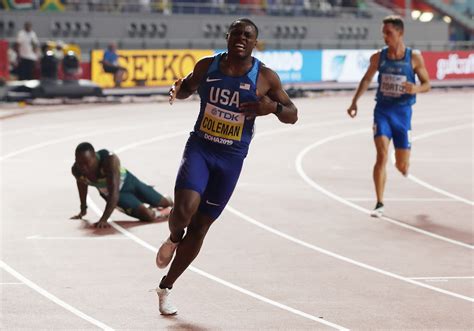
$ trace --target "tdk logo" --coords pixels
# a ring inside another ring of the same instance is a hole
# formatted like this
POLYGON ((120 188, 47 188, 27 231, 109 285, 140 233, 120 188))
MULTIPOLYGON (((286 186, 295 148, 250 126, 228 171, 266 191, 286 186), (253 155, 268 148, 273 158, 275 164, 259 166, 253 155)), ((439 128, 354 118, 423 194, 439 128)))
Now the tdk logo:
POLYGON ((215 116, 217 116, 226 120, 235 122, 239 122, 240 114, 233 113, 224 111, 224 110, 217 108, 213 108, 211 111, 211 113, 215 116))

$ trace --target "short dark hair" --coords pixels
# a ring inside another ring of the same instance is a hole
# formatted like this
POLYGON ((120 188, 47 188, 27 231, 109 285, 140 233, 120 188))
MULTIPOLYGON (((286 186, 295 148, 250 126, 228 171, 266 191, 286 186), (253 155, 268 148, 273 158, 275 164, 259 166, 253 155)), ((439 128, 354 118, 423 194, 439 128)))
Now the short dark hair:
POLYGON ((257 25, 251 20, 247 18, 239 18, 231 23, 228 30, 229 31, 237 24, 243 22, 241 23, 245 23, 249 25, 252 25, 256 32, 256 37, 258 37, 259 31, 257 25))
POLYGON ((391 24, 396 28, 401 31, 404 31, 404 24, 403 20, 400 16, 396 15, 389 15, 383 19, 383 24, 391 24))
POLYGON ((76 147, 75 154, 84 153, 82 152, 90 151, 94 153, 95 151, 94 147, 88 142, 82 142, 76 147))

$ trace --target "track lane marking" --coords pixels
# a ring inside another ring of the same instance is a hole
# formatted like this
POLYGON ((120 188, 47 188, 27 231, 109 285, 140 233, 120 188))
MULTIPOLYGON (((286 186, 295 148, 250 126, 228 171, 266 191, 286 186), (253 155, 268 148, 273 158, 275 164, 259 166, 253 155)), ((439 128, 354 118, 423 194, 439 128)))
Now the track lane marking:
POLYGON ((32 235, 25 238, 28 240, 80 240, 123 240, 128 239, 121 236, 117 237, 107 236, 109 237, 93 236, 95 237, 77 236, 48 236, 36 235, 32 235))
MULTIPOLYGON (((291 307, 258 294, 234 284, 191 265, 186 269, 234 290, 258 300, 294 314, 339 330, 348 330, 348 329, 339 325, 326 320, 291 307)), ((109 218, 109 224, 115 229, 138 244, 156 254, 159 249, 128 231, 109 218)), ((88 195, 87 198, 88 204, 98 217, 102 217, 102 211, 88 195)))
POLYGON ((438 277, 408 277, 408 278, 416 280, 451 280, 451 279, 455 280, 462 279, 462 280, 467 279, 474 279, 474 276, 450 276, 442 277, 444 276, 440 276, 438 277))
MULTIPOLYGON (((416 183, 430 190, 440 194, 472 206, 474 206, 474 202, 465 198, 459 196, 437 187, 422 180, 409 172, 407 178, 416 183)), ((471 124, 463 124, 465 125, 460 125, 446 128, 429 132, 424 134, 419 135, 413 138, 412 141, 416 141, 418 140, 427 138, 436 135, 447 133, 460 130, 467 128, 471 128, 474 126, 471 124)), ((391 155, 392 164, 395 164, 395 151, 391 155)))
POLYGON ((299 245, 348 263, 401 281, 415 285, 440 293, 471 302, 474 302, 474 298, 469 297, 425 284, 376 267, 366 264, 322 248, 299 239, 261 223, 228 205, 226 209, 246 221, 260 228, 299 245))
MULTIPOLYGON (((303 160, 307 153, 313 149, 329 142, 340 139, 360 134, 365 132, 369 132, 371 130, 363 129, 348 132, 341 134, 333 135, 317 141, 314 143, 307 146, 299 152, 295 161, 295 167, 297 172, 308 185, 327 196, 341 203, 353 208, 366 214, 370 214, 371 210, 367 209, 345 199, 319 185, 306 174, 302 166, 303 160)), ((379 219, 433 238, 466 248, 474 249, 473 245, 468 244, 449 238, 409 225, 386 216, 383 216, 377 219, 379 219)))
MULTIPOLYGON (((15 152, 0 156, 0 162, 4 160, 25 152, 55 144, 58 144, 67 141, 80 138, 87 137, 94 134, 99 134, 108 133, 116 131, 123 131, 123 129, 115 129, 113 130, 108 130, 107 132, 103 131, 94 132, 82 135, 71 136, 64 138, 60 139, 56 139, 24 148, 15 152)), ((302 128, 324 126, 322 122, 314 125, 301 125, 296 128, 302 128)), ((341 122, 347 122, 342 120, 341 121, 337 120, 337 121, 328 121, 326 124, 327 126, 331 122, 334 124, 341 122)), ((275 130, 271 130, 275 132, 275 133, 289 131, 290 129, 286 129, 275 130)), ((450 117, 450 119, 459 119, 463 117, 453 118, 455 117, 450 117)), ((266 135, 265 133, 256 136, 262 136, 266 135)), ((267 134, 273 134, 272 132, 267 134)), ((293 128, 292 130, 297 129, 293 128)), ((5 263, 1 261, 0 262, 5 263)))
POLYGON ((110 331, 114 329, 107 325, 95 319, 62 300, 50 293, 46 290, 30 280, 15 270, 6 263, 0 259, 0 268, 1 268, 19 280, 26 285, 46 298, 60 306, 66 310, 96 326, 103 330, 110 331))

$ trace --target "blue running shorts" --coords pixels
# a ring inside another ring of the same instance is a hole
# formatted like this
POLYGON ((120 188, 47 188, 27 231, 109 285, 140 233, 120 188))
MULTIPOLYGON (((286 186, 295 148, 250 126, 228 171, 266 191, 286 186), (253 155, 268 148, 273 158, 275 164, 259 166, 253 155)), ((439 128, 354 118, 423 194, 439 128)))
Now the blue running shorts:
POLYGON ((205 141, 201 138, 191 135, 185 147, 175 186, 175 190, 184 189, 189 189, 198 192, 201 196, 201 201, 198 211, 204 214, 211 216, 214 220, 217 219, 224 209, 230 198, 235 188, 243 166, 244 156, 237 155, 226 153, 223 146, 214 146, 214 143, 205 141))
POLYGON ((373 128, 374 138, 380 136, 385 136, 392 140, 396 149, 411 149, 411 127, 412 109, 411 105, 407 106, 381 105, 378 103, 374 111, 374 121, 373 128))

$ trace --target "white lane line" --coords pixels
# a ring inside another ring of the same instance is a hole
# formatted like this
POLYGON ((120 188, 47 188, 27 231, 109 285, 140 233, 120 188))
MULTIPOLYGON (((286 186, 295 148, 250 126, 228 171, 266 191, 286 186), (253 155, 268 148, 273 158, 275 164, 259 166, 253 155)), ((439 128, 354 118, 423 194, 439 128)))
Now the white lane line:
MULTIPOLYGON (((0 132, 0 137, 17 134, 26 133, 32 133, 36 134, 41 131, 45 131, 57 129, 75 129, 81 126, 86 126, 89 130, 94 129, 96 130, 100 129, 100 125, 97 125, 97 121, 88 120, 83 122, 75 122, 71 125, 71 121, 67 122, 61 125, 42 126, 40 127, 36 126, 18 129, 7 130, 0 132)), ((135 126, 132 128, 137 128, 156 127, 156 124, 149 124, 141 126, 135 126)))
POLYGON ((457 164, 466 163, 471 163, 474 161, 470 158, 458 158, 454 159, 436 158, 429 158, 413 157, 409 157, 412 162, 420 163, 424 163, 423 162, 440 164, 447 163, 453 163, 457 164))
POLYGON ((116 237, 98 237, 100 236, 94 237, 89 237, 81 236, 83 237, 78 236, 74 237, 62 236, 56 236, 58 237, 50 236, 34 235, 26 237, 26 239, 31 240, 127 240, 129 239, 122 236, 116 237))
POLYGON ((229 205, 227 205, 226 209, 237 216, 250 223, 258 227, 274 234, 278 236, 302 246, 332 257, 360 267, 401 281, 425 288, 463 300, 474 302, 474 298, 469 297, 456 293, 435 287, 431 286, 403 276, 387 271, 372 266, 335 253, 301 240, 261 223, 237 210, 229 205))
POLYGON ((114 329, 103 323, 89 316, 67 303, 53 295, 24 276, 22 275, 7 264, 4 261, 0 260, 0 267, 22 282, 29 287, 53 302, 60 306, 79 317, 100 328, 103 330, 114 330, 114 329))
MULTIPOLYGON (((71 140, 76 139, 87 137, 94 134, 101 134, 115 132, 119 132, 125 130, 122 128, 116 128, 116 129, 101 131, 97 131, 90 133, 79 135, 71 136, 60 139, 56 139, 52 140, 42 143, 33 145, 16 151, 17 152, 10 153, 6 155, 0 156, 0 162, 11 157, 36 149, 42 148, 50 145, 57 144, 67 141, 71 140)), ((333 120, 335 121, 330 121, 313 124, 304 125, 300 125, 293 129, 302 129, 310 127, 319 127, 327 125, 342 123, 347 122, 343 120, 333 120)), ((287 131, 290 131, 290 128, 281 128, 283 129, 272 130, 270 134, 270 132, 266 132, 256 135, 259 137, 287 131)), ((465 116, 463 117, 453 117, 439 118, 436 120, 455 119, 461 119, 467 117, 465 116)), ((147 243, 142 241, 141 245, 146 247, 147 243)), ((425 123, 434 121, 429 119, 423 123, 425 123)), ((315 317, 319 323, 321 319, 315 317)), ((156 251, 155 247, 151 246, 152 249, 156 251)), ((150 141, 156 138, 152 138, 146 141, 150 141)), ((142 239, 136 238, 136 242, 137 241, 142 239)), ((135 148, 138 144, 133 144, 135 148)), ((155 137, 159 140, 161 138, 155 137)), ((121 151, 124 151, 122 147, 121 151)))
MULTIPOLYGON (((352 124, 350 119, 345 119, 341 120, 329 120, 320 122, 304 124, 297 124, 293 126, 285 126, 281 128, 269 130, 261 133, 257 133, 254 139, 269 136, 286 132, 291 132, 296 130, 300 130, 309 128, 320 127, 325 127, 330 125, 343 124, 352 124)), ((422 125, 431 123, 444 122, 451 120, 472 119, 472 115, 466 115, 457 117, 453 116, 447 116, 435 118, 431 118, 417 120, 413 122, 418 125, 422 125)))
MULTIPOLYGON (((439 188, 426 182, 409 173, 408 178, 418 184, 438 193, 457 200, 465 203, 469 205, 474 206, 474 202, 439 188)), ((434 131, 414 137, 413 140, 414 141, 427 138, 435 135, 453 131, 456 131, 471 127, 472 129, 473 125, 472 124, 468 125, 463 125, 455 126, 448 128, 440 130, 434 131)), ((393 158, 395 161, 395 156, 393 158)))
POLYGON ((25 285, 24 283, 20 282, 0 282, 0 285, 25 285))
POLYGON ((461 130, 466 128, 470 128, 474 127, 474 124, 470 123, 469 124, 465 124, 454 126, 449 127, 437 130, 426 132, 422 134, 420 134, 413 138, 412 141, 423 139, 437 135, 450 132, 453 131, 461 130))
MULTIPOLYGON (((405 202, 458 202, 457 200, 450 198, 384 198, 384 201, 405 202)), ((373 202, 375 198, 368 198, 370 197, 365 198, 361 197, 360 198, 352 197, 346 197, 342 198, 345 199, 349 201, 366 201, 373 202)))
POLYGON ((446 277, 409 277, 410 279, 419 280, 452 280, 456 280, 463 279, 461 280, 468 279, 474 279, 474 276, 448 276, 446 277))
MULTIPOLYGON (((408 174, 407 178, 420 185, 433 191, 472 206, 474 206, 474 202, 472 201, 454 194, 430 184, 420 179, 412 174, 408 174)), ((472 128, 474 126, 471 124, 467 124, 463 125, 460 125, 446 128, 434 131, 419 135, 413 138, 412 141, 416 141, 418 140, 427 138, 436 135, 447 133, 454 131, 457 131, 468 128, 472 128)), ((394 152, 391 156, 393 162, 395 165, 395 155, 394 152)))
MULTIPOLYGON (((380 269, 374 267, 351 259, 326 250, 310 244, 274 229, 254 220, 228 205, 226 209, 232 212, 247 221, 257 226, 293 242, 333 257, 359 266, 385 275, 394 278, 419 286, 444 294, 472 302, 474 302, 474 299, 469 297, 452 292, 409 279, 387 271, 380 269)), ((141 142, 143 143, 135 143, 127 145, 129 147, 118 149, 122 152, 126 150, 159 138, 157 137, 141 142)), ((157 249, 139 238, 136 238, 136 242, 156 253, 157 249)), ((114 223, 112 224, 117 225, 113 227, 128 236, 128 234, 133 235, 124 229, 121 231, 119 226, 114 223)), ((358 134, 361 132, 370 132, 366 129, 362 129, 349 134, 358 134)), ((192 266, 189 268, 195 272, 200 273, 195 267, 192 266)), ((100 218, 101 215, 100 210, 98 209, 94 210, 100 218)), ((286 131, 288 129, 280 129, 276 132, 286 131)), ((267 135, 270 133, 266 132, 260 135, 267 135)), ((312 316, 318 320, 319 321, 318 317, 312 316)), ((93 203, 89 197, 87 198, 93 203)), ((437 236, 437 235, 429 233, 432 235, 437 236)), ((450 241, 450 239, 446 238, 445 239, 450 241)), ((228 286, 224 283, 221 284, 228 286)), ((465 245, 467 244, 461 243, 459 243, 465 245)))
POLYGON ((41 143, 32 145, 22 149, 20 149, 2 156, 0 156, 0 162, 12 157, 26 152, 45 147, 51 145, 57 144, 72 140, 89 137, 94 135, 98 135, 111 133, 116 132, 122 132, 126 130, 132 130, 137 129, 142 127, 138 126, 133 127, 127 126, 129 127, 122 127, 106 130, 99 130, 86 133, 79 134, 51 140, 41 143))
POLYGON ((16 134, 25 133, 30 133, 33 131, 35 132, 53 129, 55 129, 67 127, 68 126, 62 125, 52 125, 52 126, 34 127, 25 128, 13 130, 10 130, 1 132, 0 136, 4 136, 16 134))
MULTIPOLYGON (((340 124, 352 124, 350 119, 344 119, 340 120, 329 120, 320 122, 304 124, 297 124, 293 126, 285 126, 281 128, 269 130, 261 133, 257 133, 254 139, 269 136, 286 132, 291 132, 297 130, 301 130, 309 128, 319 127, 323 127, 331 125, 340 124)), ((467 115, 463 116, 456 117, 452 116, 448 116, 436 118, 430 118, 418 120, 414 121, 415 124, 420 125, 427 124, 431 123, 444 122, 451 120, 473 119, 471 115, 467 115)))
MULTIPOLYGON (((337 258, 386 275, 410 283, 452 296, 469 301, 474 302, 474 299, 469 297, 418 282, 409 279, 365 264, 342 256, 312 245, 283 233, 254 220, 245 215, 228 205, 226 208, 247 221, 266 230, 276 234, 289 240, 337 258)), ((472 246, 422 230, 404 224, 397 221, 391 220, 404 226, 419 232, 424 233, 439 239, 442 238, 447 241, 466 247, 473 248, 472 246)), ((139 142, 130 144, 123 148, 118 149, 121 152, 158 139, 161 137, 156 137, 139 142)), ((322 140, 326 142, 330 140, 339 139, 340 137, 357 134, 364 132, 370 132, 370 130, 362 129, 355 132, 334 136, 338 138, 327 138, 322 140)), ((279 129, 268 131, 256 136, 256 137, 279 133, 283 131, 287 131, 290 129, 284 128, 283 129, 279 129)), ((157 249, 138 238, 137 238, 141 244, 155 252, 157 249)), ((369 213, 370 211, 349 202, 347 202, 369 213)), ((99 218, 102 215, 98 213, 99 218)), ((123 230, 128 233, 124 228, 123 230)), ((114 226, 117 230, 119 229, 114 226)))
MULTIPOLYGON (((202 276, 239 292, 276 307, 289 312, 305 318, 334 328, 338 330, 348 330, 348 329, 339 325, 310 314, 304 312, 278 302, 267 298, 256 293, 236 285, 206 272, 191 265, 188 269, 202 276)), ((159 249, 131 233, 110 219, 109 220, 109 224, 115 229, 145 248, 156 254, 159 249)), ((88 195, 87 197, 87 203, 91 208, 99 217, 103 215, 100 209, 88 195)))
MULTIPOLYGON (((85 138, 93 135, 113 133, 114 132, 121 132, 125 130, 133 130, 149 126, 147 125, 143 126, 139 126, 118 128, 107 130, 101 130, 90 132, 86 134, 80 134, 63 138, 46 141, 46 142, 30 146, 2 156, 0 156, 0 162, 20 154, 37 149, 72 140, 81 138, 85 138)), ((262 133, 258 133, 255 138, 291 131, 315 127, 322 127, 331 125, 348 123, 348 120, 332 120, 322 122, 298 125, 295 127, 286 127, 279 129, 271 130, 262 133)), ((460 116, 458 117, 448 116, 434 119, 430 118, 422 121, 421 124, 450 120, 457 120, 471 118, 471 116, 460 116)), ((189 131, 184 131, 172 134, 166 134, 167 138, 172 138, 185 133, 183 132, 189 133, 189 131)), ((141 144, 147 141, 150 142, 163 139, 160 136, 142 141, 141 144)), ((116 153, 124 151, 123 147, 116 151, 116 153)), ((134 147, 138 146, 138 143, 133 143, 134 147)))
MULTIPOLYGON (((255 293, 246 290, 219 278, 213 279, 213 276, 192 266, 189 269, 208 278, 216 281, 219 279, 221 284, 229 287, 272 305, 304 317, 340 330, 346 330, 346 328, 340 326, 315 316, 308 314, 259 295, 255 293)), ((0 157, 0 162, 17 155, 33 150, 75 139, 86 137, 96 134, 100 134, 123 131, 123 128, 114 128, 116 129, 90 132, 86 134, 76 135, 58 139, 51 140, 46 142, 30 146, 5 155, 0 157)), ((188 131, 183 131, 181 132, 168 134, 144 140, 124 146, 116 150, 117 153, 145 144, 157 141, 176 137, 190 132, 188 131)), ((134 241, 156 253, 157 249, 139 238, 133 235, 115 223, 113 223, 113 227, 117 230, 125 234, 129 239, 132 235, 134 241)), ((330 121, 326 123, 320 123, 307 126, 320 126, 339 123, 343 121, 330 121)), ((278 130, 279 132, 289 130, 287 129, 283 130, 278 130)))
MULTIPOLYGON (((189 130, 179 132, 156 136, 126 145, 114 150, 114 153, 118 154, 139 146, 147 144, 154 142, 168 139, 177 137, 181 135, 189 134, 189 130)), ((322 127, 337 124, 341 124, 347 122, 346 120, 332 120, 318 123, 314 123, 299 125, 297 129, 303 129, 315 127, 322 127)), ((254 139, 269 135, 277 134, 293 130, 291 127, 284 127, 282 128, 276 129, 256 134, 254 139)))
MULTIPOLYGON (((304 148, 298 155, 295 161, 295 166, 298 173, 306 183, 307 183, 318 191, 335 200, 341 203, 367 214, 371 214, 371 211, 345 199, 326 189, 314 181, 305 173, 302 165, 304 156, 311 150, 328 142, 370 131, 365 129, 363 130, 358 130, 336 135, 330 136, 316 142, 304 148)), ((382 216, 380 219, 396 225, 419 233, 440 240, 463 247, 471 249, 474 249, 473 245, 468 244, 452 239, 427 231, 421 229, 390 218, 386 216, 382 216)))
POLYGON ((120 153, 133 148, 150 143, 154 142, 168 139, 177 137, 182 135, 189 134, 189 130, 185 130, 187 131, 183 131, 166 134, 146 139, 133 143, 123 146, 115 150, 114 149, 114 153, 120 153))

